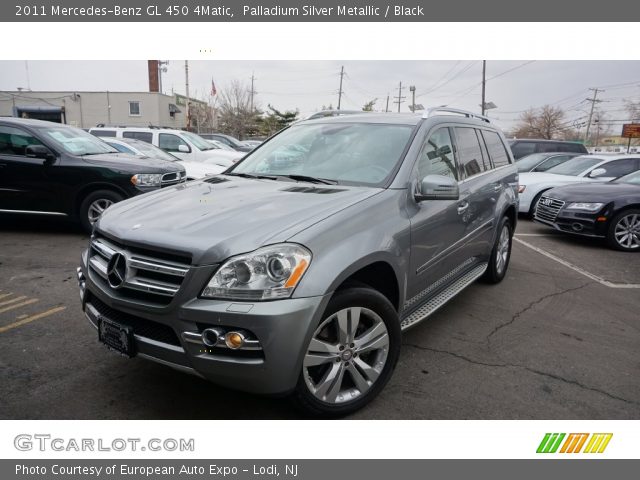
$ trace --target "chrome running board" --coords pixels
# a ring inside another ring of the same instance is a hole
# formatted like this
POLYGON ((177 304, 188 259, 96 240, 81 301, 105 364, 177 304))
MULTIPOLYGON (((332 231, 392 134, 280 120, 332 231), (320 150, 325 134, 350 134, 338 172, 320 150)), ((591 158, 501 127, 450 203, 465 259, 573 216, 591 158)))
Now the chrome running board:
POLYGON ((468 272, 453 283, 430 299, 407 317, 401 321, 401 329, 405 330, 419 323, 437 311, 441 307, 481 276, 483 275, 487 268, 488 263, 483 263, 468 272))

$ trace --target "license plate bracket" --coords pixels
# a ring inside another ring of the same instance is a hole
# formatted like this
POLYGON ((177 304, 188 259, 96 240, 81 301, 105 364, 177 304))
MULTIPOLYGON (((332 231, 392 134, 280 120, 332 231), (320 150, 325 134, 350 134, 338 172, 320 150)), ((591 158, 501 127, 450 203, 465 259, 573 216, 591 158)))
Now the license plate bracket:
POLYGON ((100 315, 98 318, 98 340, 110 349, 130 358, 134 357, 136 353, 135 348, 133 329, 128 326, 122 325, 100 315))

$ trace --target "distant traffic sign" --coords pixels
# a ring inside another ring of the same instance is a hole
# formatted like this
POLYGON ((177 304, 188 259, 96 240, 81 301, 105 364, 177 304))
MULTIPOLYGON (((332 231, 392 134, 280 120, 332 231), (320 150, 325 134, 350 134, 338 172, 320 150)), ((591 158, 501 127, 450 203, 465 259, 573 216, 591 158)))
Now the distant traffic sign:
POLYGON ((622 135, 620 135, 624 138, 640 138, 640 124, 624 124, 623 126, 622 135))

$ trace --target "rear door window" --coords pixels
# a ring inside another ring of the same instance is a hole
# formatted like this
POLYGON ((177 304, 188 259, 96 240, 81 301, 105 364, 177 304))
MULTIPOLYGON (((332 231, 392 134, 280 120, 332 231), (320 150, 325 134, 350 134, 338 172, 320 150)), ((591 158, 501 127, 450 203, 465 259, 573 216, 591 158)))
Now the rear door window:
POLYGON ((89 132, 98 137, 116 137, 116 131, 110 130, 93 130, 89 132))
POLYGON ((498 133, 493 131, 483 130, 482 132, 485 142, 493 163, 493 168, 498 168, 509 164, 510 162, 509 155, 503 142, 498 133))
POLYGON ((465 176, 467 178, 480 173, 484 171, 484 161, 482 155, 482 151, 474 128, 460 127, 456 127, 455 130, 459 161, 465 176))

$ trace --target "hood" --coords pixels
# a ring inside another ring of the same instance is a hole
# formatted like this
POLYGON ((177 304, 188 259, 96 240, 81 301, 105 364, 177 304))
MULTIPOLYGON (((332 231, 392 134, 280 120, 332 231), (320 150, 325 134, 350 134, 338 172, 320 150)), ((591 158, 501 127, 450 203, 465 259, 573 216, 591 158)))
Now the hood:
POLYGON ((209 175, 215 175, 220 173, 224 171, 227 167, 222 166, 215 164, 202 163, 198 162, 194 162, 180 161, 179 163, 183 166, 186 172, 188 178, 201 179, 209 175))
POLYGON ((323 185, 282 181, 247 179, 229 176, 216 176, 200 181, 195 181, 166 188, 118 203, 110 207, 101 217, 96 229, 119 241, 133 245, 190 253, 194 265, 205 265, 217 263, 231 256, 252 251, 264 245, 285 241, 293 235, 335 213, 382 191, 376 188, 323 185))
POLYGON ((597 180, 586 177, 580 177, 567 175, 563 175, 541 172, 525 172, 519 174, 519 185, 529 185, 543 183, 562 183, 585 182, 592 182, 597 180))
POLYGON ((211 150, 207 150, 203 151, 207 158, 216 159, 225 159, 233 161, 243 157, 246 153, 235 151, 226 150, 220 149, 215 149, 211 150))
POLYGON ((578 201, 607 203, 628 195, 634 195, 640 198, 640 185, 636 185, 627 183, 609 182, 595 182, 587 185, 581 184, 558 187, 551 189, 547 193, 555 198, 567 201, 578 201))
POLYGON ((180 171, 184 171, 184 167, 178 162, 166 161, 148 157, 140 157, 133 155, 115 153, 111 154, 88 155, 80 158, 86 163, 132 173, 166 173, 180 171))

